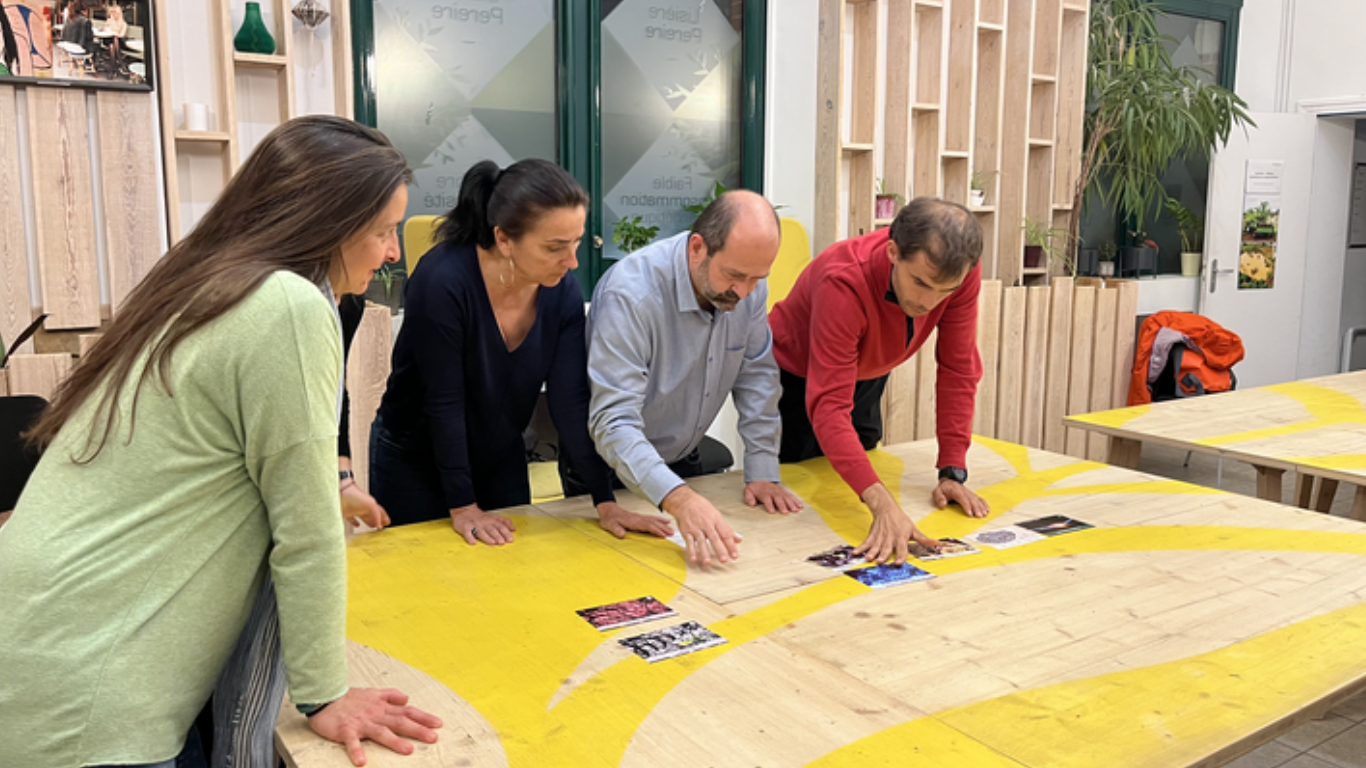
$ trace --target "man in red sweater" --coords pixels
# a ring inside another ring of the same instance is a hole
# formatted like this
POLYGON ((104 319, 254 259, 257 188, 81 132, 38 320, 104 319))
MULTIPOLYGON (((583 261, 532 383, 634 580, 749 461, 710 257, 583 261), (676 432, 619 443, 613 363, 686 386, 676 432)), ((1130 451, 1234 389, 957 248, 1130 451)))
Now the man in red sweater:
POLYGON ((882 430, 880 402, 888 373, 913 355, 938 327, 936 400, 939 482, 931 497, 937 508, 956 501, 969 516, 986 517, 988 504, 967 488, 966 453, 970 444, 976 389, 982 370, 975 337, 980 281, 981 230, 971 213, 960 205, 921 196, 902 208, 890 227, 830 246, 803 271, 788 297, 777 303, 769 317, 783 389, 779 407, 783 426, 780 460, 788 463, 826 454, 836 471, 868 506, 874 518, 868 536, 856 550, 871 560, 905 562, 910 539, 935 548, 939 543, 922 533, 879 479, 866 453, 880 441, 882 430))

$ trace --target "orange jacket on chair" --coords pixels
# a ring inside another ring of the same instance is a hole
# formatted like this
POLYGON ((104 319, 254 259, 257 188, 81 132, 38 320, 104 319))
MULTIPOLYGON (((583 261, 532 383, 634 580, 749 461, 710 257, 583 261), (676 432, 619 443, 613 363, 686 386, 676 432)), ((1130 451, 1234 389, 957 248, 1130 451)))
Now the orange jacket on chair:
POLYGON ((1154 386, 1167 371, 1175 372, 1174 393, 1178 397, 1232 390, 1237 383, 1230 369, 1244 357, 1244 348, 1239 336, 1206 317, 1186 312, 1162 311, 1145 318, 1140 330, 1131 377, 1128 399, 1129 406, 1152 403, 1154 386), (1180 340, 1171 352, 1175 362, 1169 366, 1165 354, 1158 359, 1158 369, 1154 371, 1154 349, 1158 344, 1159 334, 1166 328, 1175 333, 1163 334, 1166 341, 1180 340))

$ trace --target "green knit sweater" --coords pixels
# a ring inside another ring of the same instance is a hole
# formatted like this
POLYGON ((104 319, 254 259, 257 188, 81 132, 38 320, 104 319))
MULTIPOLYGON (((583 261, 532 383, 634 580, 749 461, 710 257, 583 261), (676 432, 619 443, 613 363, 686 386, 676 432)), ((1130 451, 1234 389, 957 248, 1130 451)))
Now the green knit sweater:
POLYGON ((336 483, 336 406, 342 351, 333 308, 315 285, 292 273, 279 272, 236 308, 186 339, 175 352, 169 369, 170 397, 152 377, 142 388, 130 437, 132 386, 120 398, 117 431, 94 461, 83 465, 70 460, 85 444, 94 411, 90 401, 61 431, 39 464, 0 536, 0 764, 35 768, 155 762, 175 757, 239 635, 268 566, 275 580, 288 685, 295 702, 328 702, 346 693, 344 535, 336 483))

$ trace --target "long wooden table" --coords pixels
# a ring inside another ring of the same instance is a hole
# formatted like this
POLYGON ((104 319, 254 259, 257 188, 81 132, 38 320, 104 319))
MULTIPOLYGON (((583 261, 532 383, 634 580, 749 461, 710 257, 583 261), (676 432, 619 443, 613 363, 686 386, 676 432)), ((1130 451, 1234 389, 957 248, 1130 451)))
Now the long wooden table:
MULTIPOLYGON (((694 486, 717 503, 744 538, 739 562, 707 571, 687 566, 679 546, 636 534, 620 541, 599 530, 586 499, 514 509, 518 541, 504 548, 468 547, 442 521, 358 536, 349 543, 349 634, 354 684, 399 687, 446 720, 440 742, 404 759, 370 744, 370 766, 646 767, 683 766, 943 766, 1051 768, 1218 766, 1366 689, 1366 525, 997 441, 978 439, 970 451, 973 485, 993 506, 986 522, 929 506, 936 450, 931 440, 871 452, 881 477, 931 535, 951 536, 1050 514, 1070 514, 1097 527, 1030 545, 923 564, 936 579, 876 591, 803 560, 835 544, 862 540, 868 513, 822 459, 784 467, 784 479, 810 506, 792 518, 744 507, 738 473, 699 479, 694 486), (649 665, 614 640, 683 620, 697 620, 728 639, 726 645, 649 665), (678 618, 600 634, 575 615, 574 610, 650 594, 678 610, 678 618)), ((348 766, 342 749, 311 736, 303 719, 286 706, 276 736, 282 755, 296 768, 348 766)), ((623 503, 646 512, 651 505, 629 497, 623 503)))
POLYGON ((1277 501, 1282 499, 1282 475, 1289 469, 1298 473, 1294 498, 1298 505, 1326 513, 1341 482, 1357 489, 1351 516, 1366 521, 1366 370, 1246 390, 1066 417, 1067 426, 1109 436, 1109 462, 1118 466, 1136 467, 1142 442, 1150 442, 1250 463, 1258 472, 1257 496, 1277 501))

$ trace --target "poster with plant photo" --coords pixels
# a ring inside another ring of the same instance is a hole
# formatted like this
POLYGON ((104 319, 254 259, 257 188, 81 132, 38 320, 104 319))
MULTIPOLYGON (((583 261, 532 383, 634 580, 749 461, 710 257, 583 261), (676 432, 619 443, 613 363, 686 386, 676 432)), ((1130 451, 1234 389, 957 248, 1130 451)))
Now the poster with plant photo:
POLYGON ((1279 225, 1279 196, 1245 195, 1241 234, 1238 279, 1238 289, 1273 289, 1275 282, 1276 252, 1279 225))

